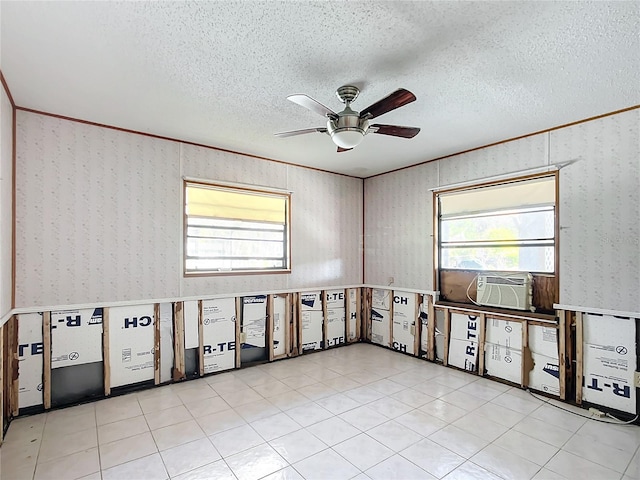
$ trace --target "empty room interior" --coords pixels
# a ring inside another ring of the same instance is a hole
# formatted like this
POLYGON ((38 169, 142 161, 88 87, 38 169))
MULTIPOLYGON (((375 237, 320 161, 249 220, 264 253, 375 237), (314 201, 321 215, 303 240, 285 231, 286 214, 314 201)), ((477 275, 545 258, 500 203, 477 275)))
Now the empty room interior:
POLYGON ((236 1, 0 1, 0 479, 5 480, 257 480, 262 479, 637 480, 640 471, 640 1, 236 1))

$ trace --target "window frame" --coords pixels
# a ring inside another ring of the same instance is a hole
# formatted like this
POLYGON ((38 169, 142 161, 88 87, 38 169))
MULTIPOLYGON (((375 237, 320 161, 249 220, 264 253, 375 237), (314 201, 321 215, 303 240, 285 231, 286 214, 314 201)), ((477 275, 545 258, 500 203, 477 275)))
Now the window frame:
POLYGON ((291 195, 290 191, 273 188, 211 180, 191 179, 184 177, 183 182, 182 200, 183 228, 182 234, 183 254, 182 270, 184 278, 199 277, 211 277, 241 275, 258 275, 291 274, 291 195), (285 199, 285 213, 284 236, 285 268, 213 270, 187 270, 188 251, 188 222, 189 216, 187 212, 187 188, 190 186, 230 191, 235 193, 259 196, 268 196, 281 198, 285 199))
POLYGON ((559 292, 560 238, 559 189, 559 170, 512 177, 507 177, 489 181, 467 182, 449 188, 445 187, 433 190, 432 195, 433 219, 433 280, 434 290, 440 291, 442 284, 442 272, 475 272, 479 274, 491 272, 496 270, 464 268, 460 269, 441 267, 441 220, 439 196, 443 194, 496 186, 512 184, 523 181, 545 178, 553 178, 555 189, 555 195, 553 209, 554 216, 553 237, 554 258, 553 267, 553 272, 542 272, 530 271, 534 276, 534 284, 536 276, 553 277, 554 290, 553 295, 554 304, 558 302, 559 292))

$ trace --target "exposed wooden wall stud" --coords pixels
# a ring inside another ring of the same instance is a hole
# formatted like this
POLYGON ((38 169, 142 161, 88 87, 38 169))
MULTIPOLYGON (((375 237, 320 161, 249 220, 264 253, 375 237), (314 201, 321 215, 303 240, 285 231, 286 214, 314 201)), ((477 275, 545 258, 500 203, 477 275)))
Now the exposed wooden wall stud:
POLYGON ((103 361, 104 383, 104 392, 107 397, 111 395, 110 376, 110 367, 109 342, 110 344, 109 335, 109 308, 105 307, 103 310, 103 361))

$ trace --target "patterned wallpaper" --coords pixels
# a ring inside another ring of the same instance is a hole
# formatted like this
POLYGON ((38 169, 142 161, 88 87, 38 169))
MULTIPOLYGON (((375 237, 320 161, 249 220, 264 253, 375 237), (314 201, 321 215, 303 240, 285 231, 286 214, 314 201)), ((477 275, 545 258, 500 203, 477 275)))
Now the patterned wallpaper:
POLYGON ((433 224, 432 192, 428 189, 437 186, 438 166, 437 162, 433 162, 412 168, 399 171, 365 180, 365 283, 380 285, 388 285, 393 276, 393 286, 429 290, 433 288, 433 224))
POLYGON ((12 248, 11 244, 12 234, 12 157, 13 113, 12 106, 4 88, 0 87, 0 217, 0 318, 11 310, 12 282, 12 248))
POLYGON ((17 307, 59 304, 132 300, 297 288, 361 283, 362 257, 359 253, 362 234, 362 184, 361 180, 209 149, 157 139, 20 111, 17 128, 17 307), (182 176, 292 189, 292 274, 183 278, 182 271, 182 176))
POLYGON ((432 210, 431 193, 426 189, 438 185, 442 186, 579 159, 579 161, 560 170, 560 303, 576 306, 640 312, 640 139, 640 109, 631 111, 460 155, 365 180, 365 245, 366 251, 365 284, 387 284, 391 276, 397 288, 432 289, 432 210))
POLYGON ((17 126, 17 251, 16 307, 154 298, 177 294, 180 270, 178 257, 181 219, 176 203, 179 193, 179 145, 175 143, 25 112, 19 110, 17 126))
POLYGON ((564 304, 634 312, 640 312, 640 110, 635 110, 550 132, 550 156, 552 164, 578 158, 577 162, 562 169, 560 177, 560 288, 560 303, 564 304))

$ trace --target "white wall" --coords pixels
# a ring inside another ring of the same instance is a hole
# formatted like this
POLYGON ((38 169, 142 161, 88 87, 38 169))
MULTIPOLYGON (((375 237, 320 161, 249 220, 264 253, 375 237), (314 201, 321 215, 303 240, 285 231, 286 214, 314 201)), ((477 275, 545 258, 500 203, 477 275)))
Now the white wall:
POLYGON ((17 127, 17 258, 16 307, 27 307, 76 303, 117 301, 271 290, 361 283, 362 180, 199 147, 84 124, 18 110, 17 127), (292 189, 292 274, 183 278, 182 271, 182 176, 292 189))
POLYGON ((13 109, 8 96, 4 88, 0 87, 0 319, 11 310, 12 284, 12 201, 12 177, 13 109))
POLYGON ((576 163, 562 169, 560 173, 560 304, 634 312, 640 312, 640 182, 640 109, 631 111, 479 150, 365 180, 365 284, 387 284, 390 276, 395 278, 394 286, 429 290, 433 288, 432 261, 432 203, 429 187, 441 186, 578 159, 576 163))

